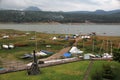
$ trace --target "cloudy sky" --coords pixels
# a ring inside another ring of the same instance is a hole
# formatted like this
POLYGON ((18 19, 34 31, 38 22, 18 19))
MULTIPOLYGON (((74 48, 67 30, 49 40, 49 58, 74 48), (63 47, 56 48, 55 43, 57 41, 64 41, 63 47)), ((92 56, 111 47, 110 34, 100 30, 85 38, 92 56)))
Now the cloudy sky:
POLYGON ((84 11, 88 10, 89 11, 93 11, 98 9, 102 9, 107 11, 109 10, 120 9, 120 0, 0 0, 0 9, 12 9, 16 10, 17 9, 21 10, 26 8, 30 6, 35 6, 45 11, 84 11))

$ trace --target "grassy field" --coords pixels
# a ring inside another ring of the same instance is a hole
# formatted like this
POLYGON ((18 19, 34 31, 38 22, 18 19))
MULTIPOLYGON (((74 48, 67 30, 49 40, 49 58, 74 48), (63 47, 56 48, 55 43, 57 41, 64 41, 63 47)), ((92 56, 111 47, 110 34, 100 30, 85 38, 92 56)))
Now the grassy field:
MULTIPOLYGON (((119 73, 120 75, 120 63, 112 61, 95 61, 93 65, 93 67, 90 72, 89 79, 87 80, 93 80, 91 79, 90 79, 93 73, 94 74, 96 71, 101 72, 103 69, 103 65, 110 65, 112 67, 115 77, 115 79, 113 80, 119 80, 120 78, 119 73)), ((103 75, 103 72, 102 73, 103 75)))
MULTIPOLYGON (((5 74, 0 75, 0 80, 83 80, 83 77, 88 66, 89 62, 90 61, 79 61, 81 62, 77 62, 66 64, 60 65, 51 67, 41 68, 41 74, 34 76, 28 76, 26 71, 16 72, 5 74)), ((95 61, 93 65, 89 75, 89 79, 87 80, 91 80, 91 75, 97 70, 101 70, 101 69, 104 63, 105 64, 110 64, 111 66, 118 67, 119 69, 120 65, 120 64, 116 62, 104 61, 95 61)), ((114 80, 119 80, 120 78, 119 76, 120 72, 120 68, 117 74, 119 75, 116 75, 116 79, 114 80)))
MULTIPOLYGON (((36 49, 36 42, 37 40, 37 49, 38 51, 43 50, 47 50, 54 53, 58 52, 66 46, 68 46, 69 45, 71 41, 69 40, 60 39, 58 40, 53 41, 52 38, 52 37, 57 36, 66 36, 63 34, 54 34, 38 33, 37 31, 36 35, 37 33, 36 38, 37 36, 36 40, 31 40, 30 39, 31 37, 35 37, 35 32, 28 32, 31 34, 25 34, 28 33, 23 31, 7 30, 0 30, 0 45, 5 44, 14 43, 12 44, 19 45, 26 45, 21 47, 18 46, 13 49, 0 49, 0 67, 2 67, 2 63, 6 61, 6 62, 17 61, 22 61, 22 62, 24 61, 20 59, 20 55, 21 56, 26 53, 32 53, 33 50, 36 49), (2 36, 6 34, 6 35, 10 35, 10 38, 6 39, 3 39, 2 36), (52 46, 51 48, 47 48, 46 45, 50 45, 52 46)), ((89 62, 90 61, 82 61, 78 62, 72 63, 56 66, 44 68, 41 69, 42 74, 35 76, 28 76, 26 71, 17 72, 5 74, 0 75, 0 80, 83 80, 83 77, 88 66, 89 62)), ((107 63, 111 65, 112 67, 116 67, 114 68, 119 72, 116 72, 116 79, 114 80, 119 80, 120 78, 117 74, 120 74, 120 69, 115 68, 118 67, 120 67, 120 64, 116 63, 117 62, 99 61, 95 61, 89 75, 89 79, 87 80, 91 80, 91 75, 97 70, 102 70, 102 66, 107 63)), ((112 40, 113 42, 113 48, 117 48, 120 41, 120 37, 111 36, 107 37, 103 36, 96 36, 95 39, 96 39, 95 44, 95 53, 99 53, 99 50, 101 46, 103 40, 107 41, 108 40, 112 40)), ((85 50, 84 53, 92 52, 92 39, 86 40, 84 42, 84 49, 83 46, 83 40, 81 39, 78 43, 77 47, 82 50, 85 50)), ((106 44, 105 43, 103 50, 104 53, 106 46, 106 44)), ((110 43, 109 44, 110 46, 110 43)), ((110 49, 109 50, 110 52, 110 49)), ((26 61, 27 63, 27 60, 26 61)))
POLYGON ((81 61, 83 62, 78 62, 72 63, 61 65, 50 67, 42 68, 41 70, 41 74, 36 76, 28 76, 26 71, 17 72, 11 73, 0 75, 0 80, 19 80, 17 79, 22 80, 82 80, 83 78, 83 74, 84 76, 85 70, 86 70, 89 63, 89 61, 81 61))
MULTIPOLYGON (((36 49, 36 42, 37 40, 37 51, 44 50, 45 50, 55 53, 59 52, 61 49, 70 44, 70 40, 59 39, 54 41, 51 39, 55 36, 65 36, 65 34, 49 34, 36 32, 36 40, 31 40, 30 39, 31 37, 35 37, 35 32, 33 31, 27 32, 29 31, 20 31, 8 29, 1 29, 0 32, 0 45, 5 44, 9 44, 11 43, 15 45, 23 45, 22 47, 18 47, 18 46, 13 49, 1 49, 0 47, 0 63, 1 65, 2 61, 4 61, 9 62, 7 61, 12 60, 14 61, 19 60, 21 61, 20 57, 24 54, 27 53, 32 53, 32 51, 36 49), (7 39, 5 39, 1 38, 5 35, 9 35, 11 37, 7 39), (51 45, 51 48, 47 48, 46 45, 51 45), (25 34, 28 33, 30 34, 25 34)), ((103 36, 96 36, 95 39, 96 40, 95 43, 95 53, 99 53, 100 52, 100 48, 103 40, 107 41, 108 40, 112 40, 113 42, 113 48, 116 47, 117 49, 118 45, 119 41, 120 43, 120 37, 114 36, 115 37, 111 36, 107 37, 103 36)), ((80 49, 84 51, 84 53, 88 53, 92 52, 92 39, 86 40, 84 42, 84 49, 83 46, 83 40, 81 39, 78 43, 77 47, 80 49)), ((102 53, 105 52, 106 46, 106 41, 104 45, 103 44, 103 49, 101 51, 102 53)), ((109 53, 110 51, 110 42, 109 44, 109 53)))
MULTIPOLYGON (((93 38, 94 40, 94 53, 96 54, 103 53, 108 52, 106 53, 111 53, 111 46, 112 44, 112 49, 117 48, 119 47, 120 49, 120 36, 96 36, 93 38)), ((78 48, 82 49, 83 51, 84 49, 84 53, 93 53, 93 42, 92 37, 91 39, 85 39, 83 40, 81 39, 78 44, 78 48)))
POLYGON ((34 40, 30 40, 31 37, 35 37, 35 32, 32 32, 32 31, 27 34, 25 34, 29 32, 26 31, 27 32, 23 31, 18 31, 9 29, 7 30, 0 30, 0 45, 5 44, 9 44, 11 43, 17 46, 13 49, 0 49, 0 61, 1 59, 3 60, 5 59, 6 61, 9 60, 7 61, 12 60, 18 60, 21 58, 19 57, 26 53, 32 53, 32 51, 36 49, 37 46, 37 50, 35 51, 45 50, 55 53, 57 52, 64 47, 65 44, 69 44, 69 41, 62 40, 58 40, 54 41, 51 39, 55 36, 62 36, 62 34, 52 34, 40 33, 36 32, 36 39, 34 40), (5 35, 9 35, 11 37, 7 39, 4 39, 1 37, 5 35), (46 45, 51 45, 51 48, 47 48, 46 45), (36 47, 36 43, 37 41, 37 45, 36 47))

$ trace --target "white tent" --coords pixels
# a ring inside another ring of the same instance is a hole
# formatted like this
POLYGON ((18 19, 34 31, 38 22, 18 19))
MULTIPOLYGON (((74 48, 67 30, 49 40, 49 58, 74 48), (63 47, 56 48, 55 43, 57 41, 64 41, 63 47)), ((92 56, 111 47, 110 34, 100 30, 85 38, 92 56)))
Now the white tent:
POLYGON ((86 36, 88 35, 85 36, 81 36, 82 39, 90 39, 90 36, 86 36))
POLYGON ((56 40, 57 38, 58 37, 53 37, 52 40, 56 40))
POLYGON ((77 47, 73 46, 70 50, 69 52, 72 54, 79 54, 84 52, 82 51, 80 51, 77 47))
POLYGON ((112 58, 113 56, 107 53, 104 53, 103 56, 103 58, 112 58))
POLYGON ((9 38, 9 35, 5 35, 4 37, 3 35, 3 39, 5 39, 9 38))
POLYGON ((96 58, 94 57, 96 56, 90 53, 86 53, 88 54, 84 54, 84 59, 96 58))

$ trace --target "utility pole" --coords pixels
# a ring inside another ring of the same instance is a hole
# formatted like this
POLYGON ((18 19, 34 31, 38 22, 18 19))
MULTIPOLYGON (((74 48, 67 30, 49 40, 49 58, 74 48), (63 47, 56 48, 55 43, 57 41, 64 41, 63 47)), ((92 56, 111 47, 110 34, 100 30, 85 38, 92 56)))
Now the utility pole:
POLYGON ((37 44, 38 46, 37 41, 37 34, 35 30, 35 50, 37 50, 37 44))
POLYGON ((112 47, 113 49, 112 44, 112 40, 111 43, 111 56, 112 54, 112 47))
POLYGON ((103 47, 104 41, 103 39, 100 49, 99 54, 101 54, 103 47))
POLYGON ((94 55, 95 44, 94 39, 94 35, 92 35, 92 52, 94 55))
POLYGON ((108 38, 107 40, 106 51, 107 54, 108 52, 108 38))

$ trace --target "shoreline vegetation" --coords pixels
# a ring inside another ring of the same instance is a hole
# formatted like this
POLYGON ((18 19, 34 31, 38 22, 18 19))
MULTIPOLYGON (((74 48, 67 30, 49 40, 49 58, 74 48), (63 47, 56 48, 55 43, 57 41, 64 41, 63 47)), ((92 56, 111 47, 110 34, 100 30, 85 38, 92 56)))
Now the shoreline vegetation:
POLYGON ((55 25, 60 24, 64 24, 77 25, 84 24, 84 25, 88 24, 91 25, 95 24, 98 25, 96 24, 107 25, 120 25, 120 23, 91 23, 93 22, 85 23, 71 23, 67 22, 69 23, 65 23, 53 22, 24 22, 20 23, 14 22, 0 22, 0 24, 57 24, 55 25))

